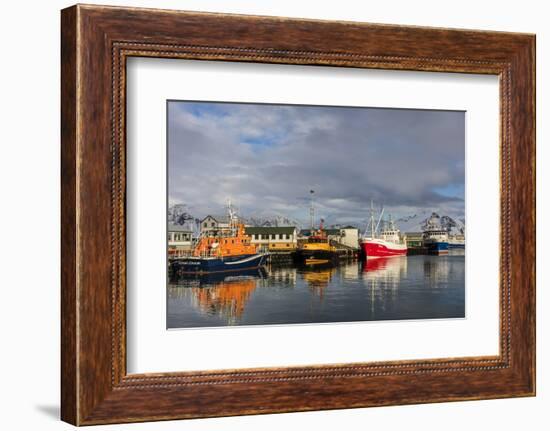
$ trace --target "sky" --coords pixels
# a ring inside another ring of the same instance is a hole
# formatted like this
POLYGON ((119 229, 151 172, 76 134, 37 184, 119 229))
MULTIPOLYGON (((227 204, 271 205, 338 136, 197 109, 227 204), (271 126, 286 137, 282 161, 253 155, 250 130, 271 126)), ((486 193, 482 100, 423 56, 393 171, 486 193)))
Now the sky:
POLYGON ((396 218, 412 215, 427 209, 454 217, 464 217, 465 146, 465 112, 455 111, 254 104, 168 101, 168 205, 183 204, 194 217, 201 218, 209 214, 222 214, 229 198, 243 217, 287 217, 308 226, 310 198, 312 189, 317 220, 324 217, 326 225, 339 224, 364 225, 368 218, 371 199, 377 208, 382 206, 396 218))

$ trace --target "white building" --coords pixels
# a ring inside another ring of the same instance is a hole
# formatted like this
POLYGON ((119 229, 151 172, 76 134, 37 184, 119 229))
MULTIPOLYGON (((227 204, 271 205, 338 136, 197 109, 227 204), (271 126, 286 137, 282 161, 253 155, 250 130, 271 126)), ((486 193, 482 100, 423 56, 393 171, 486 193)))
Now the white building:
POLYGON ((292 226, 283 227, 245 227, 245 234, 251 236, 251 243, 258 245, 260 249, 273 251, 278 250, 284 251, 287 250, 292 250, 296 249, 298 232, 296 227, 292 226))
POLYGON ((170 224, 168 227, 168 251, 169 257, 178 257, 187 255, 191 253, 192 247, 192 231, 181 225, 177 225, 170 224))
POLYGON ((200 231, 203 232, 208 231, 212 231, 230 227, 230 221, 228 216, 209 215, 200 221, 200 231))
POLYGON ((339 237, 337 241, 345 246, 357 249, 359 248, 359 229, 352 226, 346 226, 339 229, 339 237))

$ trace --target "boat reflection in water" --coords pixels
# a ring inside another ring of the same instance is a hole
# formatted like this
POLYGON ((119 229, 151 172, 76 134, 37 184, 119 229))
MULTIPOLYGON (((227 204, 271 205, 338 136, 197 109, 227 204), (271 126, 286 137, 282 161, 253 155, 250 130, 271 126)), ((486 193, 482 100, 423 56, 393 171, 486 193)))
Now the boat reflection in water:
POLYGON ((306 282, 310 290, 316 294, 322 302, 324 295, 324 291, 329 285, 336 270, 335 266, 328 262, 324 264, 309 265, 300 267, 300 272, 304 281, 306 282))
POLYGON ((464 255, 450 255, 432 256, 424 255, 369 259, 365 261, 343 261, 338 264, 294 265, 270 265, 266 269, 223 274, 187 275, 172 279, 168 287, 168 298, 167 311, 169 328, 214 327, 236 325, 283 325, 294 324, 442 318, 464 318, 464 255))
POLYGON ((406 256, 397 256, 395 257, 380 257, 373 259, 368 259, 364 262, 362 270, 363 273, 367 273, 370 272, 374 274, 384 274, 386 275, 391 274, 395 275, 400 272, 404 269, 406 273, 407 261, 406 256))
POLYGON ((267 270, 263 267, 260 268, 230 272, 209 273, 201 274, 185 274, 175 275, 170 278, 170 284, 175 286, 180 285, 187 287, 202 287, 206 288, 211 287, 215 287, 240 280, 253 279, 264 279, 267 275, 267 270))
POLYGON ((362 272, 364 285, 368 288, 370 295, 370 309, 373 320, 376 319, 377 311, 385 311, 390 308, 398 297, 398 290, 402 280, 407 278, 407 256, 395 256, 393 257, 381 257, 368 259, 363 263, 362 272))
POLYGON ((424 277, 426 281, 426 285, 433 289, 444 288, 447 286, 449 280, 457 276, 457 272, 463 271, 463 268, 456 266, 456 260, 463 260, 465 255, 464 249, 453 249, 449 251, 449 257, 442 259, 428 259, 424 260, 423 265, 424 277))
POLYGON ((207 315, 216 315, 227 321, 228 326, 234 324, 240 319, 253 292, 258 286, 258 281, 263 279, 268 275, 264 267, 253 270, 247 270, 236 273, 217 273, 197 275, 189 274, 180 275, 176 280, 172 279, 172 286, 182 286, 184 289, 170 289, 170 297, 177 295, 190 296, 191 303, 200 312, 207 315))

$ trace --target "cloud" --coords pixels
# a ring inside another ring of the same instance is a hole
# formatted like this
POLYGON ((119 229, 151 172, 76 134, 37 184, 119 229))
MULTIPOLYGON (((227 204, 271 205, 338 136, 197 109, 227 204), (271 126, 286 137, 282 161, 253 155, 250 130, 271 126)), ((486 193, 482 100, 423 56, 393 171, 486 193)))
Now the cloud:
POLYGON ((170 102, 168 106, 169 201, 187 204, 191 212, 198 217, 211 213, 219 213, 229 197, 235 202, 244 216, 285 215, 305 222, 308 218, 308 197, 310 188, 315 190, 317 213, 329 223, 361 223, 366 218, 371 198, 397 216, 428 208, 461 217, 464 212, 464 112, 416 110, 193 102, 170 102))

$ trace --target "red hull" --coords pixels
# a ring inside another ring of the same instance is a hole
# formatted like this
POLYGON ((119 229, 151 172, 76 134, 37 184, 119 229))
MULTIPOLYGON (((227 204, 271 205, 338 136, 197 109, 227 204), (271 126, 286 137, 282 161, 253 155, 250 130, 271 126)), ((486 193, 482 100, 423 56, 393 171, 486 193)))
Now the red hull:
POLYGON ((383 244, 379 242, 373 242, 369 241, 367 242, 362 242, 361 246, 364 256, 369 257, 382 257, 405 256, 407 253, 407 247, 401 247, 391 248, 391 243, 387 243, 383 244))

